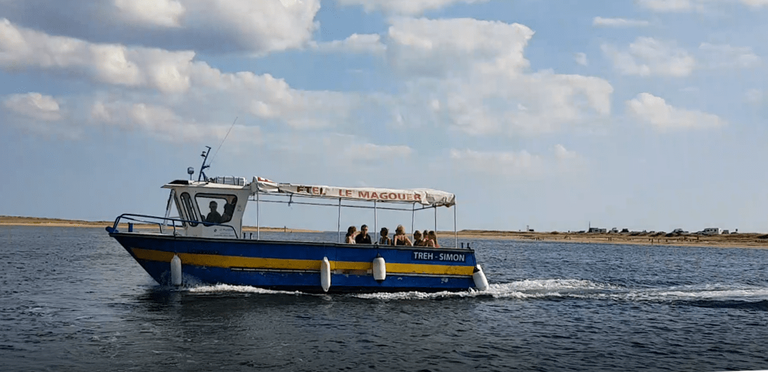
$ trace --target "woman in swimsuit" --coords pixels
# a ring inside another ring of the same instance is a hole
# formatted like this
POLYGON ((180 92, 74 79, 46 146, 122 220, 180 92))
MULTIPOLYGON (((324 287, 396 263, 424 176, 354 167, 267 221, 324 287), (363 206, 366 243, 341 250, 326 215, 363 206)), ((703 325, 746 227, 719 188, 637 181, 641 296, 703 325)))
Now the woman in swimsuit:
POLYGON ((425 246, 426 241, 423 238, 422 240, 422 235, 420 231, 416 230, 413 234, 414 239, 413 244, 413 246, 425 246))
POLYGON ((430 231, 425 235, 427 235, 426 242, 426 246, 436 248, 440 248, 440 246, 437 242, 437 237, 435 232, 434 231, 430 231))
POLYGON ((380 236, 379 245, 392 245, 392 239, 388 236, 389 230, 385 227, 383 227, 380 232, 380 236))
POLYGON ((398 225, 394 236, 392 240, 392 244, 395 245, 400 245, 411 246, 413 245, 409 238, 406 235, 404 229, 402 225, 398 225))
POLYGON ((346 241, 344 241, 348 244, 354 244, 356 243, 355 238, 357 234, 356 227, 354 226, 350 226, 346 235, 346 241))

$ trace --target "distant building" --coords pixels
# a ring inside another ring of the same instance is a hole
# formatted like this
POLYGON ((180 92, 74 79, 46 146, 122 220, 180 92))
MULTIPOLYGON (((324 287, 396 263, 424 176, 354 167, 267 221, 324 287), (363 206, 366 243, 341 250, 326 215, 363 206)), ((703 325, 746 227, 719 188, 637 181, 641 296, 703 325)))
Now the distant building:
POLYGON ((605 228, 590 227, 588 231, 588 233, 607 233, 607 229, 605 228))
POLYGON ((701 233, 704 235, 718 235, 722 233, 722 230, 719 228, 706 228, 701 231, 701 233))

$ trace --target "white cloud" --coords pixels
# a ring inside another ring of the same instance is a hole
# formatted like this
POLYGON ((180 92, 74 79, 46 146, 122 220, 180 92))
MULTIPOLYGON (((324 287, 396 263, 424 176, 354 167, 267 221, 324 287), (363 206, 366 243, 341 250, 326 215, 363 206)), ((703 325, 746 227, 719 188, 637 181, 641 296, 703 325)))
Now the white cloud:
POLYGON ((582 174, 588 170, 588 162, 583 156, 576 152, 567 149, 561 144, 556 144, 553 148, 554 158, 553 171, 563 174, 571 173, 572 174, 582 174))
MULTIPOLYGON (((203 62, 194 61, 195 54, 190 51, 173 52, 159 49, 128 47, 117 44, 95 44, 72 38, 53 36, 15 26, 4 19, 0 24, 0 68, 9 71, 26 70, 51 72, 53 76, 63 74, 112 86, 135 88, 126 90, 96 91, 93 97, 80 96, 71 98, 71 109, 60 128, 72 128, 70 138, 77 137, 77 129, 87 117, 90 122, 114 126, 122 130, 144 133, 163 141, 196 140, 221 137, 228 128, 222 119, 230 120, 235 116, 245 116, 244 120, 281 131, 285 127, 298 129, 343 128, 351 126, 350 114, 365 100, 358 95, 324 91, 308 91, 291 88, 284 80, 275 78, 268 74, 258 75, 249 72, 223 73, 203 62)), ((31 95, 27 97, 16 97, 5 103, 8 111, 47 120, 60 119, 57 102, 49 97, 31 95)), ((239 132, 254 135, 240 137, 244 141, 258 143, 262 137, 249 125, 239 132)), ((35 132, 45 136, 48 129, 41 127, 35 132)))
MULTIPOLYGON (((318 49, 384 52, 390 65, 405 79, 399 95, 346 93, 293 89, 285 80, 249 72, 225 73, 195 59, 195 52, 133 47, 117 44, 97 44, 74 38, 55 36, 19 27, 6 20, 0 21, 0 68, 7 70, 39 70, 82 78, 107 85, 134 88, 82 98, 70 107, 90 112, 74 112, 71 119, 89 117, 91 121, 114 125, 122 129, 148 133, 159 139, 173 141, 175 133, 197 139, 220 132, 208 130, 222 119, 242 115, 263 128, 278 130, 335 128, 353 133, 360 130, 358 110, 365 110, 366 114, 395 112, 404 127, 425 126, 442 127, 474 135, 517 135, 555 132, 567 126, 590 125, 596 118, 610 116, 613 87, 603 79, 577 75, 563 75, 548 71, 531 72, 523 51, 534 32, 524 25, 463 19, 439 20, 399 18, 393 21, 386 38, 375 35, 354 35, 342 41, 316 44, 318 49), (149 123, 149 116, 165 124, 149 123)), ((375 154, 389 151, 389 147, 371 147, 360 149, 375 154)), ((407 153, 407 149, 394 147, 394 152, 407 153)))
MULTIPOLYGON (((703 12, 708 11, 719 5, 728 5, 736 1, 734 0, 638 0, 637 3, 641 6, 656 12, 691 12, 689 11, 703 12)), ((753 8, 760 8, 768 5, 768 0, 736 0, 740 3, 753 8)))
POLYGON ((612 27, 641 27, 650 25, 648 21, 641 20, 637 20, 618 18, 604 18, 598 16, 593 19, 593 26, 612 27))
POLYGON ((550 71, 528 72, 529 62, 524 55, 524 50, 534 33, 527 26, 469 19, 432 20, 426 19, 399 19, 393 21, 388 33, 387 60, 394 69, 408 79, 407 92, 399 97, 397 117, 407 117, 408 122, 446 124, 453 129, 474 135, 492 135, 500 133, 512 135, 555 132, 563 125, 577 125, 596 115, 605 116, 610 114, 610 99, 613 89, 606 80, 576 75, 559 75, 550 71))
POLYGON ((360 98, 355 95, 328 91, 309 91, 293 89, 282 79, 277 79, 268 74, 262 75, 256 75, 249 72, 243 72, 235 74, 221 74, 215 70, 211 79, 207 83, 221 92, 212 94, 224 94, 227 99, 241 105, 248 113, 261 120, 268 123, 286 124, 291 127, 301 129, 337 127, 342 126, 348 122, 348 116, 355 106, 360 104, 360 98))
POLYGON ((344 159, 354 160, 358 161, 363 160, 369 161, 374 160, 391 160, 394 158, 407 158, 411 156, 413 151, 410 147, 403 145, 397 145, 393 146, 387 145, 378 145, 370 143, 353 143, 344 147, 343 153, 344 159))
MULTIPOLYGON (((120 101, 106 102, 97 101, 92 104, 90 118, 92 125, 103 125, 114 126, 130 132, 134 131, 147 134, 155 138, 169 142, 199 141, 215 139, 223 139, 232 124, 220 123, 200 123, 193 120, 186 119, 179 115, 170 108, 153 104, 137 103, 132 104, 120 101)), ((227 139, 233 142, 237 142, 244 139, 252 143, 258 143, 261 136, 261 131, 259 127, 238 125, 236 130, 239 135, 227 139)))
POLYGON ((17 27, 4 18, 0 22, 0 68, 11 70, 29 69, 64 70, 77 73, 103 83, 136 87, 151 87, 166 92, 176 92, 185 91, 189 86, 189 70, 195 52, 171 52, 159 49, 131 48, 115 44, 93 44, 77 39, 49 35, 35 31, 17 27))
POLYGON ((745 100, 749 103, 754 104, 758 104, 763 102, 764 98, 764 94, 762 90, 758 89, 749 89, 745 94, 745 100))
POLYGON ((730 45, 724 44, 717 45, 708 43, 702 43, 699 48, 706 56, 709 66, 713 68, 749 68, 758 66, 762 62, 761 58, 754 54, 752 48, 748 47, 735 47, 730 45))
POLYGON ((464 70, 471 68, 468 64, 481 63, 477 68, 489 70, 505 70, 510 74, 517 74, 529 65, 523 54, 524 49, 534 32, 527 27, 519 24, 510 24, 494 21, 481 21, 473 19, 444 19, 440 20, 401 18, 393 21, 388 33, 388 47, 389 60, 393 67, 403 72, 414 72, 418 74, 442 74, 449 71, 464 70))
POLYGON ((756 8, 764 7, 768 7, 768 0, 741 0, 742 3, 751 7, 756 8))
POLYGON ((660 41, 647 37, 640 37, 630 44, 626 51, 620 51, 610 45, 605 44, 601 46, 603 53, 612 60, 616 69, 622 74, 646 76, 657 75, 678 77, 689 76, 696 66, 696 60, 685 50, 677 47, 674 43, 660 41))
POLYGON ((667 104, 665 100, 647 93, 641 93, 636 98, 626 102, 628 111, 644 123, 649 124, 656 130, 661 132, 677 130, 693 129, 714 128, 726 125, 727 123, 717 116, 712 114, 691 110, 680 109, 667 104))
POLYGON ((34 92, 24 94, 16 94, 8 96, 3 102, 4 107, 15 113, 34 119, 45 121, 55 121, 61 119, 61 113, 59 103, 54 97, 34 92))
POLYGON ((563 161, 576 158, 578 157, 578 154, 575 152, 567 150, 563 145, 559 144, 555 145, 554 150, 555 156, 558 160, 563 161))
POLYGON ((577 64, 584 66, 588 66, 588 59, 586 54, 584 53, 576 53, 574 57, 575 60, 577 64))
POLYGON ((501 175, 535 174, 541 172, 544 165, 543 159, 539 156, 533 155, 524 150, 517 152, 485 152, 466 149, 461 150, 457 149, 450 149, 450 158, 453 164, 460 169, 468 171, 484 173, 496 176, 501 175))
POLYGON ((694 0, 638 0, 637 2, 642 6, 649 9, 660 12, 676 12, 694 10, 701 6, 700 1, 694 0))
POLYGON ((338 122, 343 122, 357 98, 340 93, 304 91, 293 89, 282 79, 275 79, 270 74, 258 75, 248 72, 228 74, 212 68, 205 63, 193 61, 195 54, 190 51, 173 52, 157 49, 131 48, 115 44, 93 44, 77 39, 53 36, 17 27, 5 20, 0 25, 0 67, 8 70, 36 68, 46 70, 74 72, 98 82, 115 85, 151 89, 164 93, 187 94, 206 103, 219 102, 223 108, 235 106, 238 111, 244 110, 259 118, 299 128, 334 126, 338 122))
POLYGON ((381 41, 381 36, 377 34, 353 34, 345 39, 319 43, 313 42, 309 43, 312 47, 321 51, 336 52, 363 53, 379 54, 386 51, 386 47, 381 41))
MULTIPOLYGON (((62 108, 62 100, 54 97, 34 92, 23 94, 13 94, 0 98, 0 121, 5 125, 12 126, 24 132, 44 138, 59 140, 77 140, 82 138, 83 131, 82 122, 72 122, 70 110, 62 108)), ((69 107, 69 100, 67 100, 67 107, 69 107)))
POLYGON ((426 11, 439 9, 460 3, 468 4, 485 2, 489 0, 336 0, 338 4, 345 6, 356 5, 362 6, 366 12, 380 11, 391 14, 416 15, 424 13, 426 11))
POLYGON ((320 0, 272 1, 232 0, 185 0, 185 4, 189 13, 185 24, 196 30, 195 35, 214 43, 218 42, 235 49, 242 49, 259 55, 271 52, 303 47, 311 40, 312 34, 319 25, 313 20, 320 7, 320 0))
POLYGON ((179 27, 181 24, 181 18, 185 12, 184 6, 177 0, 114 0, 114 5, 123 16, 130 22, 134 22, 141 25, 168 27, 179 27))
POLYGON ((320 7, 320 0, 142 0, 112 0, 106 1, 74 0, 47 2, 43 0, 0 2, 0 15, 9 19, 15 19, 24 24, 35 24, 39 31, 54 35, 67 36, 82 40, 116 41, 125 44, 173 50, 187 49, 208 53, 249 53, 258 56, 286 50, 305 48, 312 39, 312 35, 319 25, 314 19, 320 7))

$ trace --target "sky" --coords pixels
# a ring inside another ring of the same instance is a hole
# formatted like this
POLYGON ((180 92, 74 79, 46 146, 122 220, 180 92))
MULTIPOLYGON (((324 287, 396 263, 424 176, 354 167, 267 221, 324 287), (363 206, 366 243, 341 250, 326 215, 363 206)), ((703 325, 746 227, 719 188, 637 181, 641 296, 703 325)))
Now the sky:
MULTIPOLYGON (((168 191, 159 187, 173 179, 185 179, 187 166, 199 169, 204 145, 213 147, 209 176, 261 176, 280 182, 356 187, 432 188, 456 193, 458 229, 577 231, 592 226, 636 230, 700 230, 708 226, 747 232, 768 232, 768 173, 764 164, 768 157, 768 0, 103 0, 0 0, 0 149, 4 162, 0 215, 97 220, 111 220, 122 213, 163 215, 168 191)), ((259 225, 336 230, 336 210, 280 206, 260 208, 259 225)), ((373 224, 371 213, 345 213, 342 225, 373 224)), ((409 214, 381 215, 378 224, 411 224, 409 214)), ((454 212, 439 209, 439 229, 452 229, 454 212)), ((432 228, 434 215, 426 211, 415 225, 432 228)), ((250 205, 244 223, 253 225, 257 216, 250 205)))

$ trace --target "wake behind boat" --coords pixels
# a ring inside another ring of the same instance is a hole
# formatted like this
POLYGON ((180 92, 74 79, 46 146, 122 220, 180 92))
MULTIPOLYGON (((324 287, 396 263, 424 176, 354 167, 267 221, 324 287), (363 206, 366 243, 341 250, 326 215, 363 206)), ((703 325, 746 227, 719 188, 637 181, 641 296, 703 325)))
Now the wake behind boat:
POLYGON ((244 285, 277 290, 297 290, 307 292, 369 292, 486 290, 488 284, 473 250, 458 243, 456 224, 455 194, 429 189, 350 188, 314 185, 279 183, 256 176, 249 182, 243 177, 206 177, 204 171, 210 150, 208 146, 197 181, 191 180, 194 170, 189 167, 190 180, 175 180, 162 187, 171 190, 164 217, 124 213, 115 219, 114 226, 105 228, 158 283, 175 285, 192 284, 221 284, 244 285), (375 216, 379 209, 409 211, 413 216, 417 211, 432 210, 442 207, 454 208, 454 239, 451 247, 433 248, 419 246, 364 244, 342 244, 341 225, 337 226, 338 242, 307 242, 264 240, 260 238, 259 207, 263 202, 335 207, 340 217, 344 208, 372 208, 375 216), (257 210, 257 235, 243 233, 242 220, 248 202, 255 203, 257 210), (156 225, 158 230, 134 229, 134 223, 156 225), (127 232, 117 229, 127 221, 127 232), (170 218, 175 206, 178 216, 170 218))

